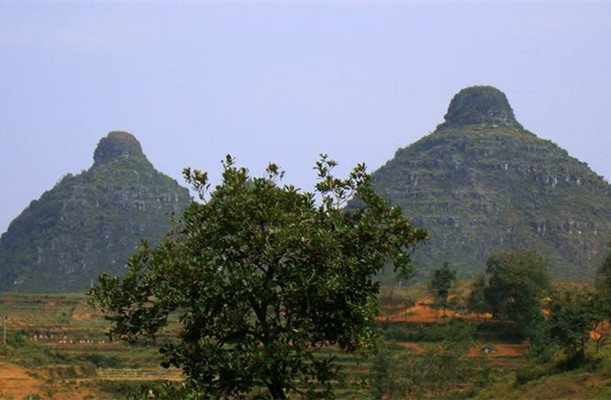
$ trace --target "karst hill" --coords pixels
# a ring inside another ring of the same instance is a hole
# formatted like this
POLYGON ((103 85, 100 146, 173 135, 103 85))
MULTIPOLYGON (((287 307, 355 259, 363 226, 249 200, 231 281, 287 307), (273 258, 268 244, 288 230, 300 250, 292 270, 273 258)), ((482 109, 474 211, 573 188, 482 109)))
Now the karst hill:
POLYGON ((128 257, 144 238, 153 243, 158 242, 170 228, 169 214, 182 212, 190 200, 188 190, 178 185, 176 181, 157 171, 144 155, 140 144, 134 136, 125 132, 111 132, 99 142, 94 154, 94 163, 90 169, 75 176, 68 174, 54 187, 32 202, 10 225, 8 229, 0 238, 0 290, 12 290, 34 292, 61 292, 82 291, 89 287, 91 281, 104 271, 122 276, 128 257))
POLYGON ((465 278, 484 270, 487 256, 501 250, 522 247, 533 248, 548 257, 550 274, 558 278, 591 279, 607 252, 607 243, 611 238, 611 186, 585 164, 569 156, 566 151, 550 141, 541 139, 525 129, 516 119, 504 92, 489 86, 474 86, 462 90, 451 100, 444 122, 433 132, 410 146, 398 150, 393 158, 373 174, 377 191, 394 204, 401 206, 408 217, 429 232, 431 240, 414 253, 414 263, 424 271, 441 265, 447 261, 465 278))

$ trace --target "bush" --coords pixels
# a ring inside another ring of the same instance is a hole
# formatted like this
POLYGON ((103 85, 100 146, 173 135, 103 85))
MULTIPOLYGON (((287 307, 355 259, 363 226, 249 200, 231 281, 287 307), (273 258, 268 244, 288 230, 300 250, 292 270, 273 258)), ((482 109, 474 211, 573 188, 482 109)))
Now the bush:
POLYGON ((380 306, 385 307, 398 308, 396 307, 408 308, 414 306, 416 302, 416 299, 408 293, 406 289, 399 287, 389 286, 385 286, 381 288, 380 293, 378 297, 380 306))
POLYGON ((523 367, 519 368, 516 372, 516 384, 522 385, 528 382, 537 380, 545 376, 553 374, 558 371, 557 370, 554 364, 545 364, 541 365, 530 365, 523 367))
POLYGON ((371 386, 370 393, 374 399, 432 398, 449 398, 459 395, 459 392, 464 385, 474 380, 473 364, 466 360, 461 359, 461 352, 457 350, 455 346, 447 344, 427 346, 422 354, 407 350, 390 356, 388 352, 382 349, 374 363, 370 377, 371 386))
POLYGON ((474 333, 474 338, 479 341, 486 342, 494 342, 522 343, 526 338, 524 334, 520 328, 511 322, 491 322, 487 323, 478 324, 474 333))
POLYGON ((382 333, 384 339, 389 340, 415 342, 441 342, 445 341, 458 342, 471 342, 477 329, 475 325, 469 323, 459 319, 451 319, 449 322, 429 324, 410 324, 389 322, 381 323, 382 333))
POLYGON ((81 360, 92 363, 96 368, 117 368, 122 366, 120 360, 115 356, 106 356, 102 354, 92 353, 94 354, 86 354, 81 356, 81 360))

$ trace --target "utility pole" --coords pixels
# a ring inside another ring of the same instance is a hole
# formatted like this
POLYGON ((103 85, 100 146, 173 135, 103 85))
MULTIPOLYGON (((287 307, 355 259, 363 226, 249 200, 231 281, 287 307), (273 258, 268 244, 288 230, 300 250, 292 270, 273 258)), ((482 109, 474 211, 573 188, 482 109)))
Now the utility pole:
POLYGON ((5 346, 7 345, 6 334, 6 326, 8 317, 6 314, 3 319, 3 342, 5 346))

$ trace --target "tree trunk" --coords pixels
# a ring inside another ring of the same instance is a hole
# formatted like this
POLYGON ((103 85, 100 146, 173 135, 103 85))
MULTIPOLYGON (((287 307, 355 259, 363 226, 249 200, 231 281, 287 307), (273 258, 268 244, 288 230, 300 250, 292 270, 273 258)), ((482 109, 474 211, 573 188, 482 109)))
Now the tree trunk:
POLYGON ((272 397, 272 399, 276 400, 281 399, 286 399, 286 396, 282 388, 281 384, 277 380, 273 379, 271 383, 267 385, 269 391, 272 397))

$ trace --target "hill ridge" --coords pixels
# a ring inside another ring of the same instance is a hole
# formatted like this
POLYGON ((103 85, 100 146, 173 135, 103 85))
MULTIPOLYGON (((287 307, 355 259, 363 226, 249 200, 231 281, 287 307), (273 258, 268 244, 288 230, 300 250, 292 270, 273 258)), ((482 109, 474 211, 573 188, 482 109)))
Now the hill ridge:
POLYGON ((96 277, 104 271, 122 276, 128 256, 132 254, 142 238, 157 243, 170 228, 169 214, 182 212, 190 200, 188 190, 169 177, 157 171, 145 156, 137 139, 129 133, 115 131, 100 140, 94 152, 94 163, 89 169, 77 175, 67 174, 52 188, 33 201, 12 221, 7 230, 0 238, 0 290, 10 290, 40 292, 64 292, 85 290, 96 277))
POLYGON ((524 247, 536 248, 550 259, 550 273, 559 278, 591 279, 606 251, 606 243, 611 237, 611 192, 609 184, 584 163, 568 155, 567 151, 550 141, 542 139, 522 127, 515 118, 506 96, 499 90, 485 85, 462 89, 451 101, 445 121, 432 133, 395 153, 394 157, 374 173, 374 185, 380 194, 403 209, 405 214, 418 225, 428 230, 431 237, 428 244, 414 253, 414 262, 428 270, 446 261, 458 268, 463 277, 472 276, 484 270, 486 258, 492 253, 509 248, 524 247))

